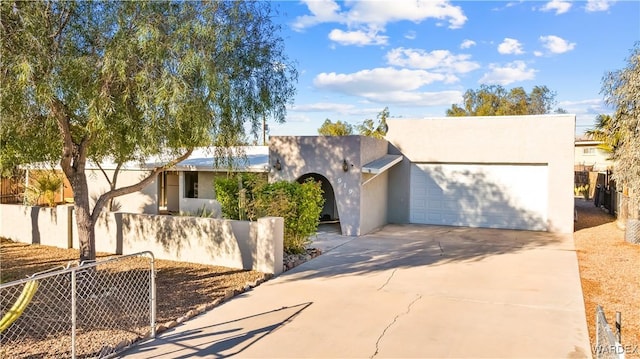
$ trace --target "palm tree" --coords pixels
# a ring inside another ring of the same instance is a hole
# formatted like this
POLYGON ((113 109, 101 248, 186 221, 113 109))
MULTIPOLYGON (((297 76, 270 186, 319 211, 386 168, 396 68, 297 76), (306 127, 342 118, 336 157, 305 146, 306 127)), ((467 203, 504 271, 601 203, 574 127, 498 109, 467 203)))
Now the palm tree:
POLYGON ((594 128, 586 131, 586 135, 595 140, 603 142, 597 147, 612 154, 615 154, 616 149, 620 146, 622 135, 621 129, 617 125, 615 120, 612 116, 604 114, 599 114, 596 118, 594 128))

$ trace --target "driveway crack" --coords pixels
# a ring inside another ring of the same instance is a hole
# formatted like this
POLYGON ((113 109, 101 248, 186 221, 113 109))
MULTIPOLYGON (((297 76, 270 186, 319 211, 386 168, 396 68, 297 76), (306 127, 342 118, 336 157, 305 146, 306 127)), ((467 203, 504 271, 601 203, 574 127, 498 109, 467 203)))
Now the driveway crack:
POLYGON ((384 284, 376 290, 378 291, 382 290, 390 281, 394 275, 397 270, 397 268, 395 268, 391 273, 384 284))
POLYGON ((409 314, 411 310, 411 308, 416 302, 422 298, 422 295, 417 295, 417 297, 409 303, 405 311, 396 315, 392 321, 386 326, 378 338, 375 345, 375 352, 368 358, 372 359, 378 355, 379 351, 379 346, 388 329, 390 329, 396 322, 400 317, 409 314))

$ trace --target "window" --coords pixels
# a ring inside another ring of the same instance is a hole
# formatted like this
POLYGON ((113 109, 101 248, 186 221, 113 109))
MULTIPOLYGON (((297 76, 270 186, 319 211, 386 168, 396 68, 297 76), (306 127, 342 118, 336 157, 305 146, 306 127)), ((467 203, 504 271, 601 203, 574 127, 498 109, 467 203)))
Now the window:
POLYGON ((583 154, 586 155, 595 155, 596 153, 596 148, 584 148, 583 150, 583 154))
POLYGON ((185 190, 184 197, 187 198, 198 198, 198 172, 184 172, 184 185, 185 190))

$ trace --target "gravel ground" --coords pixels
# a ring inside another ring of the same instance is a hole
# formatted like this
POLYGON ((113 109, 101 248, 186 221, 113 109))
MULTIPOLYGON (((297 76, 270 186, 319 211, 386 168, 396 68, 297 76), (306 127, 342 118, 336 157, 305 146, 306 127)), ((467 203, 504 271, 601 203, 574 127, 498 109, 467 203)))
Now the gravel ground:
POLYGON ((621 334, 623 346, 630 349, 626 354, 626 358, 640 358, 640 245, 635 245, 624 241, 624 232, 618 228, 614 218, 600 209, 595 207, 591 201, 576 199, 576 208, 578 212, 578 220, 575 225, 574 237, 578 258, 589 332, 592 348, 595 346, 595 309, 597 304, 601 305, 610 324, 615 323, 615 314, 618 310, 622 316, 622 327, 621 334))
MULTIPOLYGON (((162 260, 156 260, 157 314, 157 322, 160 330, 170 327, 216 305, 223 301, 269 278, 267 274, 223 267, 162 260)), ((23 278, 29 275, 56 267, 64 266, 69 262, 76 262, 79 255, 77 250, 25 244, 2 239, 0 250, 0 279, 2 283, 23 278)), ((70 340, 65 332, 48 338, 34 337, 22 331, 19 343, 12 342, 7 346, 7 330, 0 339, 0 358, 50 358, 69 357, 70 340)), ((109 343, 114 346, 125 341, 137 340, 149 327, 141 329, 133 327, 126 331, 114 331, 94 330, 88 333, 81 333, 77 341, 80 353, 95 353, 101 349, 104 338, 110 338, 109 343)), ((120 268, 109 268, 110 272, 117 274, 131 269, 131 262, 120 268)), ((41 283, 39 298, 47 298, 43 293, 44 287, 41 283)), ((98 259, 103 260, 108 255, 99 253, 98 259)))

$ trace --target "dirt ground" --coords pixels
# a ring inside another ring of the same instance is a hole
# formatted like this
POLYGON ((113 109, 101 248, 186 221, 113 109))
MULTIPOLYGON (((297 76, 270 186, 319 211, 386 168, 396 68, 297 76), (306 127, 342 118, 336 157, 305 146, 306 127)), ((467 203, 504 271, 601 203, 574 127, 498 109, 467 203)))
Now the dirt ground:
POLYGON ((623 346, 631 349, 626 354, 626 358, 640 358, 640 245, 631 244, 624 241, 624 231, 618 228, 614 217, 595 207, 593 202, 580 199, 576 199, 576 208, 578 212, 578 220, 575 225, 574 237, 578 258, 587 319, 592 350, 595 344, 595 311, 596 305, 602 306, 608 321, 612 326, 615 321, 615 312, 621 312, 622 324, 621 336, 623 346))
MULTIPOLYGON (((247 287, 268 279, 270 275, 254 271, 247 271, 223 267, 162 260, 155 260, 156 275, 157 323, 163 325, 191 313, 201 312, 204 307, 208 308, 220 301, 243 291, 247 287)), ((66 266, 70 262, 77 262, 79 255, 78 250, 70 249, 62 249, 46 246, 17 243, 1 238, 0 255, 0 283, 26 278, 29 275, 54 268, 66 266)), ((10 347, 0 347, 0 358, 49 358, 68 357, 70 346, 65 339, 54 336, 39 341, 27 338, 17 343, 12 343, 10 347)), ((101 348, 102 337, 107 336, 113 339, 114 345, 122 340, 135 340, 137 334, 128 332, 120 333, 113 331, 107 332, 94 331, 84 334, 83 340, 78 340, 77 349, 80 353, 94 353, 101 348), (103 336, 98 339, 93 336, 103 336)), ((116 271, 123 271, 132 269, 128 266, 125 268, 112 268, 116 271)), ((98 260, 106 258, 107 254, 98 254, 98 260)))
MULTIPOLYGON (((268 275, 260 272, 240 270, 217 266, 205 265, 156 259, 155 263, 157 274, 156 280, 157 306, 157 322, 162 323, 174 320, 190 311, 224 297, 227 291, 240 290, 248 284, 267 279, 268 275)), ((24 278, 29 275, 59 266, 65 266, 70 262, 77 262, 80 253, 75 249, 63 249, 47 246, 23 244, 2 239, 0 250, 0 283, 24 278)), ((98 254, 98 259, 108 256, 107 254, 98 254)))

